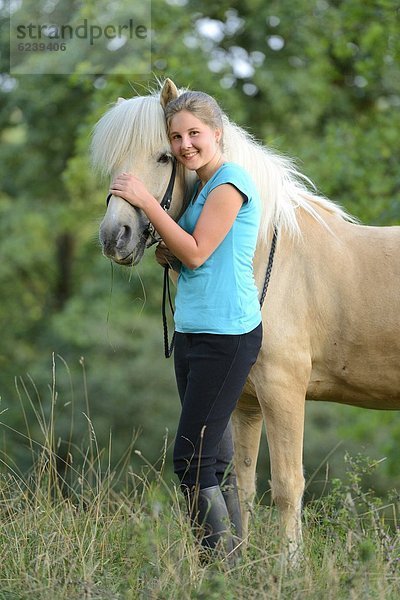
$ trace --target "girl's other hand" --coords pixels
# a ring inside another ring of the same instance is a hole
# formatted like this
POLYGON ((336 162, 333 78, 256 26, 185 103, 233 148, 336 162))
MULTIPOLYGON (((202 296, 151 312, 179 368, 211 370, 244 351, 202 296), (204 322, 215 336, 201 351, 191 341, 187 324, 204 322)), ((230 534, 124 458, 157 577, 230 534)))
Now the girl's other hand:
POLYGON ((158 263, 163 267, 168 266, 178 273, 180 272, 181 264, 179 260, 174 256, 163 242, 161 242, 157 245, 155 253, 155 257, 158 263))

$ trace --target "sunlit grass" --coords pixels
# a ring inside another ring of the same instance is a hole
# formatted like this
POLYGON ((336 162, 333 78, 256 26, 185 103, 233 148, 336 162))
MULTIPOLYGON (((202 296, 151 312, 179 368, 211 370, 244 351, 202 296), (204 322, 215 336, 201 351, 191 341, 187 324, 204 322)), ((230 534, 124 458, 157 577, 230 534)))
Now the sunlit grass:
POLYGON ((36 417, 40 422, 42 440, 33 440, 25 433, 21 435, 33 465, 27 474, 19 472, 10 457, 3 455, 0 483, 0 599, 166 599, 319 599, 361 598, 394 599, 400 597, 400 540, 397 522, 399 499, 395 491, 385 505, 371 492, 362 488, 362 475, 379 468, 379 464, 363 457, 347 458, 347 471, 344 480, 334 480, 326 495, 307 504, 304 510, 304 558, 296 569, 282 559, 280 538, 275 509, 257 503, 252 514, 250 535, 240 563, 230 570, 223 562, 202 564, 186 516, 183 500, 176 486, 163 478, 166 447, 158 465, 151 465, 143 456, 143 469, 131 470, 132 446, 113 468, 110 462, 111 447, 99 450, 87 407, 88 446, 84 451, 69 445, 68 461, 59 456, 56 435, 56 383, 53 377, 52 407, 46 411, 36 404, 36 417))

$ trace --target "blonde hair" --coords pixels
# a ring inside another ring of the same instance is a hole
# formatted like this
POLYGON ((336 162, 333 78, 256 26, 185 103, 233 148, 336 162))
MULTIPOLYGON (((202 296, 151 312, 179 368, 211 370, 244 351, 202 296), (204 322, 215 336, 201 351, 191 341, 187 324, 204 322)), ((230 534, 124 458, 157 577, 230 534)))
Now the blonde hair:
POLYGON ((213 130, 220 129, 221 134, 220 144, 222 148, 223 124, 224 114, 217 102, 213 97, 203 92, 197 91, 187 91, 168 103, 165 109, 165 115, 168 133, 169 133, 172 119, 176 114, 183 110, 188 111, 208 126, 213 130))

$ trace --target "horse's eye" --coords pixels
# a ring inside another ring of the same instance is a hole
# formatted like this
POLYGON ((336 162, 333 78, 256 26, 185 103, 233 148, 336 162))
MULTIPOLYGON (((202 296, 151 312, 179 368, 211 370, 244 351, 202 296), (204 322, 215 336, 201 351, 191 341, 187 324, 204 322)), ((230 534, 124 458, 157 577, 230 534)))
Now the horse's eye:
POLYGON ((163 164, 165 164, 169 162, 170 158, 168 154, 163 154, 158 158, 157 162, 163 164))

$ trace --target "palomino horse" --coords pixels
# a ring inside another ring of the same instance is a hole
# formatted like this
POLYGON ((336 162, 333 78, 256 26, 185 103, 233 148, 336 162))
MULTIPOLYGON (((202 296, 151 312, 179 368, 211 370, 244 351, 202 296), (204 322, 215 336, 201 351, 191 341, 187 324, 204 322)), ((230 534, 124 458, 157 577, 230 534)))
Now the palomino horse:
MULTIPOLYGON (((272 496, 280 512, 281 524, 288 540, 290 553, 296 553, 301 543, 301 507, 304 484, 302 461, 305 400, 325 400, 374 409, 400 409, 400 227, 370 227, 359 225, 336 204, 313 193, 307 179, 294 168, 291 162, 259 144, 240 128, 224 118, 224 151, 228 160, 241 164, 252 176, 258 187, 263 205, 263 213, 254 265, 255 278, 261 290, 274 228, 279 232, 272 275, 263 311, 264 341, 259 357, 251 372, 234 415, 235 461, 243 513, 244 532, 247 531, 249 510, 255 491, 255 470, 263 419, 266 425, 270 457, 272 496)), ((92 147, 94 163, 113 177, 120 171, 131 171, 141 178, 155 197, 161 200, 171 177, 172 161, 162 108, 179 93, 172 81, 166 80, 160 93, 118 101, 101 119, 95 128, 92 147)), ((112 196, 99 231, 104 254, 119 264, 132 265, 140 260, 144 251, 154 240, 145 215, 120 198, 112 196)), ((178 166, 170 213, 176 220, 193 183, 193 175, 178 166)))

